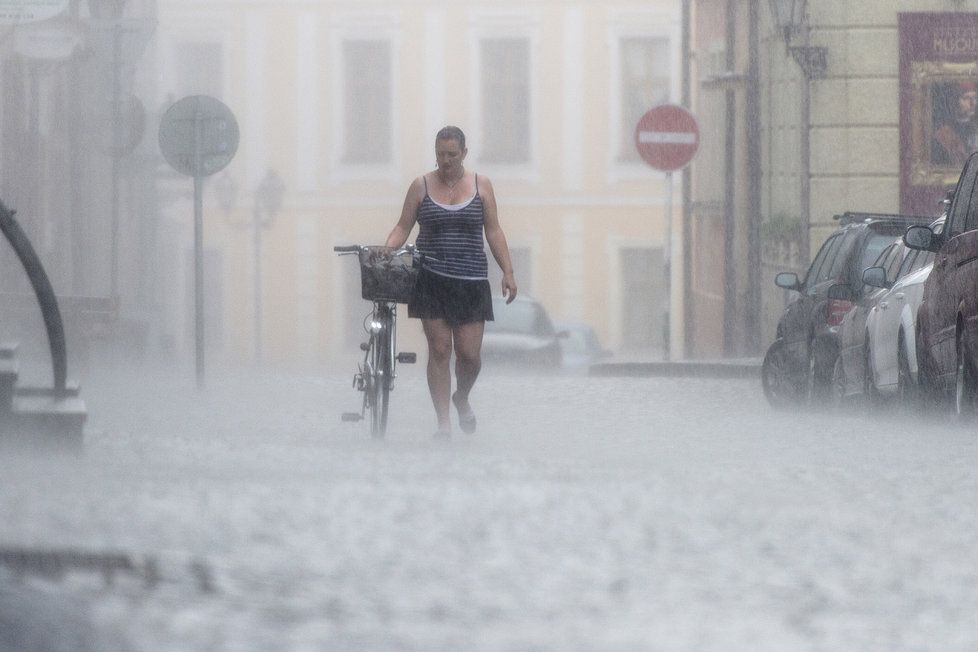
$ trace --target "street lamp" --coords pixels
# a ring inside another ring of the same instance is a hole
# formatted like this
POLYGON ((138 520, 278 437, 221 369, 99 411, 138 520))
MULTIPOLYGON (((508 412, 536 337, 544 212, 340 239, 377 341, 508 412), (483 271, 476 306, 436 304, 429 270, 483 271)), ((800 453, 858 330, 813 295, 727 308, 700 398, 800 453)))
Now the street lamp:
POLYGON ((264 177, 256 188, 253 212, 254 262, 254 348, 255 360, 260 365, 262 361, 262 279, 261 268, 262 246, 262 231, 270 226, 281 207, 283 201, 285 189, 284 182, 275 170, 269 169, 264 177))
POLYGON ((795 60, 801 68, 808 80, 823 77, 827 69, 827 48, 808 45, 807 0, 769 0, 771 11, 776 25, 781 32, 787 51, 795 60), (794 45, 795 36, 803 31, 803 45, 794 45))

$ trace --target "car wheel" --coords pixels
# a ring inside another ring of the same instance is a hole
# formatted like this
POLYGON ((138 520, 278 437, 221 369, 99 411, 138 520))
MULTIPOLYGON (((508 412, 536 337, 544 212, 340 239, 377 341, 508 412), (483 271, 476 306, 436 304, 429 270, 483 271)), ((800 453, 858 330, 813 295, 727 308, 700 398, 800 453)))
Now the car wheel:
POLYGON ((909 366, 909 362, 905 344, 905 340, 902 334, 898 339, 898 350, 897 355, 898 363, 897 394, 900 410, 909 411, 913 409, 918 399, 916 386, 909 366))
POLYGON ((954 410, 956 415, 963 419, 970 419, 975 411, 975 384, 971 367, 968 363, 964 346, 964 336, 959 332, 956 338, 956 366, 954 400, 954 410))
POLYGON ((766 398, 773 407, 781 409, 797 403, 799 398, 797 385, 792 377, 786 349, 782 341, 777 339, 767 350, 762 365, 762 386, 766 398))

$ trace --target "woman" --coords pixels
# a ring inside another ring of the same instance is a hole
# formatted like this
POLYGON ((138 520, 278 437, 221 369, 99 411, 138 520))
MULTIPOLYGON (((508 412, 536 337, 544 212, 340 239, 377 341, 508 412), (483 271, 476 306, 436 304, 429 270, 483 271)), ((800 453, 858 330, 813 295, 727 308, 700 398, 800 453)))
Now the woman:
POLYGON ((416 223, 420 226, 416 244, 420 252, 431 255, 424 263, 408 308, 409 317, 421 319, 428 346, 427 380, 438 422, 437 438, 451 435, 450 400, 458 412, 459 427, 469 434, 476 430, 476 419, 469 402, 469 395, 481 367, 481 350, 485 321, 494 319, 483 236, 503 273, 501 291, 508 304, 516 297, 517 289, 506 239, 499 223, 493 188, 488 178, 465 169, 464 162, 467 152, 464 133, 457 127, 446 126, 437 133, 435 143, 437 169, 414 180, 407 192, 400 219, 386 240, 386 247, 399 248, 405 243, 416 223), (456 392, 451 393, 450 360, 454 348, 455 355, 456 392))

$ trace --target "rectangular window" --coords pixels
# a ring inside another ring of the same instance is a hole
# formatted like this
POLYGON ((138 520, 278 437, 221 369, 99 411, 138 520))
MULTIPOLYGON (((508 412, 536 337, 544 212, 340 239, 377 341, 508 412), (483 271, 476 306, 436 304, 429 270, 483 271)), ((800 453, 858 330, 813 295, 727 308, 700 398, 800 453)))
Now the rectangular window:
POLYGON ((190 42, 179 44, 176 54, 177 77, 181 94, 190 95, 207 95, 221 99, 223 92, 223 50, 221 44, 210 42, 190 42))
POLYGON ((634 130, 639 119, 652 107, 668 102, 669 96, 669 58, 668 39, 659 37, 625 37, 620 40, 621 110, 621 135, 619 159, 624 162, 641 160, 634 145, 634 130))
POLYGON ((392 158, 392 63, 389 42, 376 40, 348 40, 343 46, 344 84, 344 139, 343 162, 353 164, 388 164, 392 158))
POLYGON ((481 145, 481 160, 492 163, 513 164, 530 162, 530 41, 525 38, 484 39, 481 43, 481 85, 483 141, 481 145))

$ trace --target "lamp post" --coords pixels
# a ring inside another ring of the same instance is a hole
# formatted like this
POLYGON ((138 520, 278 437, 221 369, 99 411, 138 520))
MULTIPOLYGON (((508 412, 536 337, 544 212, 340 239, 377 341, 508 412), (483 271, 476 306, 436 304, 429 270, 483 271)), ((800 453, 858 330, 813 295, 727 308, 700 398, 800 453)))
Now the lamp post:
POLYGON ((261 268, 262 246, 262 231, 270 226, 281 207, 285 191, 284 182, 275 170, 269 169, 265 176, 256 188, 253 212, 254 285, 254 352, 256 364, 262 364, 262 273, 261 268))
POLYGON ((803 71, 808 80, 824 76, 827 68, 827 49, 823 47, 811 46, 808 41, 807 0, 769 0, 772 14, 776 24, 781 32, 787 51, 796 61, 803 71), (795 44, 796 37, 801 34, 802 44, 795 44))

